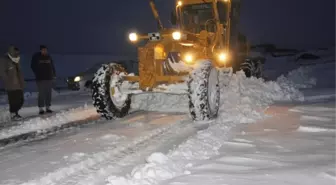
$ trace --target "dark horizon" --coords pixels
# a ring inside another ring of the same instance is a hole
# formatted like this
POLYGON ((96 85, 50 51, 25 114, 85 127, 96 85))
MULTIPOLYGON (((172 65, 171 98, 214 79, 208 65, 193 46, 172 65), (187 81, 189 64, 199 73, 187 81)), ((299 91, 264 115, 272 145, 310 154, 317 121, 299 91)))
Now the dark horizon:
MULTIPOLYGON (((156 25, 147 1, 133 0, 122 1, 100 0, 98 4, 89 0, 68 0, 50 1, 36 0, 32 1, 12 0, 1 0, 0 5, 0 20, 2 24, 0 31, 0 49, 6 47, 10 44, 15 44, 24 52, 33 52, 38 50, 40 44, 46 44, 53 53, 93 53, 128 54, 135 53, 136 49, 127 40, 127 34, 134 29, 144 34, 156 30, 156 25)), ((243 0, 240 27, 242 31, 253 44, 270 43, 284 48, 301 49, 308 49, 322 47, 335 46, 335 0, 323 0, 323 4, 313 0, 257 0, 251 1, 243 0)), ((174 8, 174 0, 156 0, 158 9, 165 26, 169 26, 170 11, 174 8)))

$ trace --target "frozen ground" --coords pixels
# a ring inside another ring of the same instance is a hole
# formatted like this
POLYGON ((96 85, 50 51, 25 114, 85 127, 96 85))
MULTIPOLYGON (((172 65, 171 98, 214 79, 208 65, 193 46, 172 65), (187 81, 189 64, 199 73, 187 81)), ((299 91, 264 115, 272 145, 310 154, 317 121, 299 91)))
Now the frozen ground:
MULTIPOLYGON (((186 164, 184 171, 180 176, 161 182, 162 185, 175 185, 232 184, 236 185, 259 184, 300 184, 304 185, 311 184, 331 185, 336 183, 335 158, 335 101, 331 101, 326 103, 320 103, 308 104, 293 107, 289 105, 276 107, 272 107, 268 110, 270 114, 277 114, 276 116, 254 123, 234 128, 230 131, 234 136, 227 140, 218 140, 220 145, 213 156, 207 160, 203 160, 200 158, 184 160, 183 164, 186 164)), ((179 158, 171 157, 172 160, 177 161, 181 158, 178 149, 176 152, 179 158)), ((172 174, 173 169, 169 169, 168 173, 172 174)), ((126 183, 129 184, 146 184, 144 183, 126 183)))
MULTIPOLYGON (((335 102, 334 81, 330 80, 335 75, 334 65, 328 64, 299 69, 286 74, 284 69, 285 76, 274 75, 275 81, 266 81, 255 79, 246 79, 242 73, 231 76, 221 76, 221 88, 222 92, 220 114, 216 121, 203 123, 192 123, 187 115, 187 98, 183 96, 158 94, 150 95, 143 94, 133 97, 132 113, 127 117, 114 121, 96 121, 79 129, 72 129, 44 139, 13 146, 8 146, 0 150, 0 184, 9 185, 19 184, 26 185, 80 184, 91 185, 143 185, 170 184, 174 185, 191 184, 289 184, 335 184, 335 102), (140 108, 147 111, 135 111, 140 108), (162 112, 149 112, 158 110, 162 112)), ((59 118, 63 118, 67 116, 74 120, 95 112, 90 103, 90 97, 86 94, 65 96, 56 101, 60 107, 68 104, 79 107, 87 104, 85 111, 67 112, 59 118), (77 104, 71 102, 77 100, 77 104)), ((48 124, 38 120, 34 130, 39 130, 48 124)), ((50 118, 50 123, 63 124, 55 116, 50 118)), ((14 133, 18 130, 24 131, 26 127, 22 126, 7 133, 14 133)), ((35 109, 27 108, 22 112, 35 109)))

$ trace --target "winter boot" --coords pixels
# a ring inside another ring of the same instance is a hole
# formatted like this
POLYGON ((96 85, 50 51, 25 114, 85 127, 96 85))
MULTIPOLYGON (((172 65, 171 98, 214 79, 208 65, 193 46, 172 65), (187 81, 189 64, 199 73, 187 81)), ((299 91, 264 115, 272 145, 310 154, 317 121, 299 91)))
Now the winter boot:
POLYGON ((39 108, 39 115, 42 115, 46 112, 42 109, 44 108, 39 108))
POLYGON ((47 113, 53 113, 53 111, 49 108, 51 107, 47 107, 46 110, 47 113))
POLYGON ((17 113, 11 113, 11 120, 14 121, 18 121, 22 120, 22 117, 17 113))

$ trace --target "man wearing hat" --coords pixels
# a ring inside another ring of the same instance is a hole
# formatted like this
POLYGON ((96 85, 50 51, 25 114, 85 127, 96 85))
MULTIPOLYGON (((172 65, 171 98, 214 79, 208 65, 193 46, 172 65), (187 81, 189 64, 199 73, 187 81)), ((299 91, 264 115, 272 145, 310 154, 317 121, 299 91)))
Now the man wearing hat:
POLYGON ((7 53, 4 56, 0 57, 0 77, 3 82, 5 90, 7 91, 8 96, 9 108, 11 116, 11 119, 14 121, 20 120, 22 118, 18 113, 21 108, 22 108, 24 101, 24 96, 23 92, 24 88, 24 80, 19 61, 20 61, 20 56, 19 49, 14 46, 10 46, 7 53))
POLYGON ((40 51, 33 55, 31 63, 31 67, 35 75, 38 89, 38 100, 39 114, 44 114, 45 112, 50 113, 52 113, 52 110, 50 109, 51 103, 52 89, 53 81, 56 75, 54 66, 53 61, 51 57, 48 53, 48 50, 46 46, 42 45, 40 47, 40 51))

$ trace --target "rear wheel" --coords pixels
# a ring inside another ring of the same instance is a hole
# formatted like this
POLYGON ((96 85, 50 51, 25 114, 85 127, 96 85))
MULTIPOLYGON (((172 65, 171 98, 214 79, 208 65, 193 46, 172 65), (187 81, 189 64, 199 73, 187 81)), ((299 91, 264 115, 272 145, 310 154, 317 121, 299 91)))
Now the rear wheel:
POLYGON ((219 108, 220 94, 219 80, 218 75, 219 73, 217 69, 212 66, 211 62, 203 62, 198 64, 201 65, 193 71, 190 75, 188 82, 189 109, 190 113, 192 119, 196 121, 203 121, 210 120, 217 117, 218 112, 219 108))
POLYGON ((126 73, 125 69, 121 66, 117 64, 112 63, 110 64, 105 64, 96 72, 92 81, 92 94, 93 104, 97 110, 98 113, 103 117, 110 120, 111 119, 119 118, 123 117, 127 115, 130 109, 131 101, 131 95, 123 93, 121 88, 122 82, 122 75, 126 73))
POLYGON ((254 76, 252 77, 260 78, 262 77, 263 61, 264 63, 263 59, 247 59, 240 65, 240 69, 244 71, 245 74, 247 78, 254 76))

